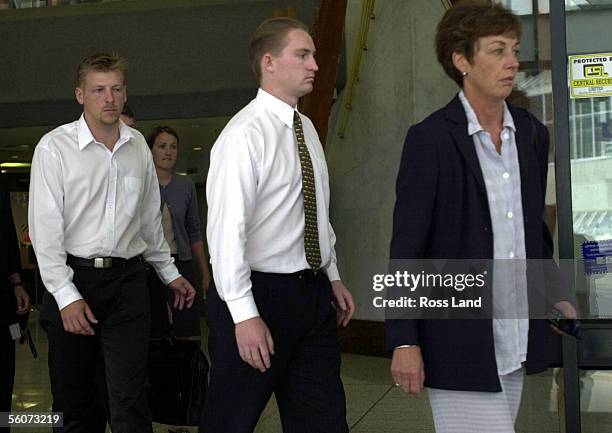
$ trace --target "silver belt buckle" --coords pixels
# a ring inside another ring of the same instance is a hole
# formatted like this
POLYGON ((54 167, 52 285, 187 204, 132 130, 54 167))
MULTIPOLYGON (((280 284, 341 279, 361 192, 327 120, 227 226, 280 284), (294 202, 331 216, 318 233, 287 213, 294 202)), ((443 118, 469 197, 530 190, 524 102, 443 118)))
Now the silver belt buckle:
POLYGON ((112 258, 108 257, 104 257, 102 258, 94 258, 94 268, 108 268, 112 267, 112 258))

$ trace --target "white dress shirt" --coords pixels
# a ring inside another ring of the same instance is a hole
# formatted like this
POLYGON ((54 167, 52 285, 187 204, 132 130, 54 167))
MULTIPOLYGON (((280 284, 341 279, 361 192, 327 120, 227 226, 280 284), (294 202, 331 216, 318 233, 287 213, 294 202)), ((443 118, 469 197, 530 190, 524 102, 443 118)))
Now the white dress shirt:
POLYGON ((67 254, 82 258, 105 257, 131 258, 140 254, 153 266, 162 280, 167 284, 180 276, 174 264, 163 236, 160 220, 160 203, 158 182, 150 151, 142 134, 120 122, 120 136, 112 152, 102 143, 96 142, 82 115, 79 120, 59 127, 44 135, 36 147, 32 163, 29 200, 29 232, 36 254, 42 279, 47 289, 55 298, 60 309, 82 297, 72 281, 73 271, 66 263, 67 254))
POLYGON ((501 134, 501 154, 498 153, 490 135, 481 126, 473 109, 461 90, 459 97, 466 112, 468 123, 468 133, 473 139, 485 183, 492 226, 494 254, 493 291, 493 331, 496 360, 499 375, 505 375, 518 370, 526 359, 529 327, 526 270, 526 258, 520 172, 515 135, 515 124, 507 106, 504 102, 503 127, 501 134))
MULTIPOLYGON (((261 89, 256 98, 231 119, 213 146, 207 184, 208 214, 207 234, 214 279, 219 295, 227 304, 233 319, 237 323, 259 315, 251 290, 250 272, 291 273, 309 268, 304 251, 304 214, 300 160, 293 125, 294 108, 261 89)), ((339 279, 334 248, 335 235, 329 221, 329 181, 324 152, 313 124, 306 116, 300 114, 306 143, 314 169, 321 265, 331 282, 339 279)))

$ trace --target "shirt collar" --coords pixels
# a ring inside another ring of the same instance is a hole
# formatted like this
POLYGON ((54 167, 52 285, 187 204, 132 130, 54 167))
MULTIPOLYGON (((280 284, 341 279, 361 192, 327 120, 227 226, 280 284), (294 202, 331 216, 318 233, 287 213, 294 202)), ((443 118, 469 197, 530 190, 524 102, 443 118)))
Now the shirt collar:
MULTIPOLYGON (((471 105, 465 96, 465 95, 462 89, 458 95, 461 102, 466 113, 468 124, 468 135, 472 136, 476 133, 484 130, 480 124, 477 118, 476 114, 471 105)), ((505 101, 503 103, 504 108, 503 117, 503 127, 512 129, 513 132, 517 132, 516 131, 515 125, 511 114, 505 101)))
POLYGON ((298 111, 296 107, 293 107, 262 89, 260 88, 257 94, 256 100, 264 106, 269 111, 290 128, 293 128, 294 111, 298 111))
MULTIPOLYGON (((79 119, 77 125, 78 144, 79 150, 83 150, 89 144, 96 141, 84 118, 84 114, 82 114, 79 119)), ((119 120, 119 130, 120 134, 119 139, 116 144, 118 146, 128 141, 134 137, 134 135, 128 126, 123 123, 123 121, 119 120)))

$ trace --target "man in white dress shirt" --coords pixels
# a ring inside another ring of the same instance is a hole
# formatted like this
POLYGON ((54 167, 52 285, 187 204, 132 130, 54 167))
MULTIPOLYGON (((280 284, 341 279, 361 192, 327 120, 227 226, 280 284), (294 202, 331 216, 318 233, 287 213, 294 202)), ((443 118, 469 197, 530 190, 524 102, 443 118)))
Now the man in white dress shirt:
POLYGON ((78 68, 78 79, 75 96, 85 111, 79 120, 59 127, 43 136, 35 150, 31 173, 29 212, 29 230, 43 281, 47 289, 41 319, 49 338, 49 367, 53 399, 53 410, 64 412, 64 427, 55 431, 94 433, 105 431, 107 416, 113 433, 152 432, 146 389, 146 373, 150 320, 150 307, 143 260, 150 262, 157 273, 177 294, 177 305, 191 307, 195 290, 177 271, 162 233, 159 210, 160 202, 157 178, 150 151, 142 135, 119 120, 126 97, 126 60, 113 54, 98 53, 83 59, 78 68), (103 410, 108 400, 108 414, 103 410))
POLYGON ((335 236, 329 221, 329 188, 325 156, 313 123, 296 109, 300 97, 312 91, 316 70, 315 47, 305 25, 291 18, 273 18, 262 23, 253 36, 249 50, 251 64, 260 85, 257 97, 230 120, 213 147, 207 185, 208 211, 207 233, 216 290, 210 290, 207 303, 210 326, 209 345, 212 361, 209 391, 200 426, 200 433, 252 432, 271 394, 275 393, 284 431, 296 433, 343 433, 348 431, 345 416, 345 396, 340 377, 340 355, 335 321, 346 326, 355 310, 352 296, 340 280, 334 251, 335 236))

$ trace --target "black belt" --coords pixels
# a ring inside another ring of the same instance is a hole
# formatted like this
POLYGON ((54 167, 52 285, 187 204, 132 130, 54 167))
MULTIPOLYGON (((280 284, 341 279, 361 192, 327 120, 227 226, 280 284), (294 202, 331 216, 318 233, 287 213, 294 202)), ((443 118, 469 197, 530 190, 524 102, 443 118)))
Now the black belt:
POLYGON ((299 279, 314 279, 317 275, 317 273, 321 271, 319 270, 316 271, 312 269, 305 269, 294 273, 289 275, 291 275, 296 277, 299 279))
POLYGON ((136 262, 142 262, 142 256, 139 255, 128 259, 117 257, 108 257, 84 258, 76 257, 68 254, 67 263, 73 266, 88 267, 100 269, 120 268, 128 266, 136 262))
POLYGON ((317 275, 321 272, 320 269, 315 272, 313 269, 305 269, 292 273, 272 273, 256 271, 251 271, 252 273, 259 274, 268 275, 287 278, 294 278, 302 280, 311 280, 315 279, 317 275))

